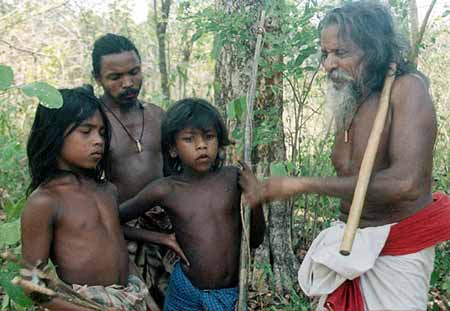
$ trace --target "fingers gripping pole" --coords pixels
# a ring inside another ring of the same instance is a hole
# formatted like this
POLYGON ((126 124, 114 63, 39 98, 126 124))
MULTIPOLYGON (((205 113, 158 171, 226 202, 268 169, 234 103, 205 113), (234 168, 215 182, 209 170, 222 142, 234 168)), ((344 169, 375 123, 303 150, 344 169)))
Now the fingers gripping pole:
MULTIPOLYGON (((256 87, 258 67, 260 53, 262 44, 265 15, 265 11, 263 9, 260 16, 259 25, 257 32, 257 39, 256 43, 249 88, 248 89, 246 102, 247 106, 245 128, 244 155, 244 160, 251 168, 252 130, 253 108, 256 92, 256 87)), ((250 208, 243 208, 241 203, 241 213, 243 219, 242 224, 243 228, 242 232, 240 254, 240 267, 239 284, 238 311, 247 311, 247 298, 248 274, 250 254, 250 236, 250 208)))
POLYGON ((360 219, 364 205, 365 198, 375 160, 381 137, 385 124, 387 115, 389 110, 389 103, 391 88, 395 78, 396 64, 390 64, 390 67, 386 75, 380 99, 379 107, 377 112, 364 155, 358 177, 350 211, 341 244, 340 253, 345 256, 349 255, 351 251, 356 232, 359 226, 360 219))

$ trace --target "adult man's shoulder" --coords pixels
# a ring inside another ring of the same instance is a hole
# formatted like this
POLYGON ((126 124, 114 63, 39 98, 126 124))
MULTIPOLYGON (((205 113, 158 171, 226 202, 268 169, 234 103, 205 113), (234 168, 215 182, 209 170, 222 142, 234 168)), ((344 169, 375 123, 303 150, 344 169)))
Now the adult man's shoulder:
POLYGON ((161 107, 155 104, 141 101, 142 106, 151 113, 154 114, 163 115, 165 112, 161 107))
POLYGON ((419 74, 414 73, 410 73, 401 76, 396 79, 393 85, 391 95, 391 100, 394 106, 394 108, 400 106, 406 106, 410 109, 419 108, 423 109, 424 107, 432 108, 433 104, 432 103, 431 97, 428 91, 428 82, 425 77, 419 74))

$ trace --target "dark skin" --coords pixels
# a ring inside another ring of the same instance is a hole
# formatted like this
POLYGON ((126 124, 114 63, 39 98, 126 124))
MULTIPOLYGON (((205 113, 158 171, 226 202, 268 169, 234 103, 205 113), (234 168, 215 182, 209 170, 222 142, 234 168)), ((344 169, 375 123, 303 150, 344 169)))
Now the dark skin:
MULTIPOLYGON (((110 286, 114 284, 123 285, 127 284, 129 274, 135 274, 132 263, 128 259, 128 253, 118 215, 117 189, 110 183, 99 183, 86 175, 86 170, 94 169, 104 154, 104 123, 98 111, 92 117, 84 121, 72 132, 66 134, 62 148, 56 162, 56 167, 66 172, 39 186, 28 199, 21 218, 22 250, 23 258, 33 265, 41 264, 45 265, 50 258, 54 264, 59 278, 69 284, 110 286)), ((88 310, 56 298, 43 306, 52 310, 88 310)))
POLYGON ((119 195, 119 203, 129 199, 135 195, 148 183, 163 176, 162 169, 162 159, 160 143, 160 125, 164 113, 162 109, 153 104, 141 103, 145 109, 140 109, 137 97, 141 87, 142 82, 141 63, 135 52, 128 51, 120 53, 101 56, 100 74, 96 79, 97 83, 103 88, 104 92, 102 99, 103 103, 109 107, 125 126, 132 136, 132 140, 111 112, 106 110, 112 127, 111 152, 111 162, 112 172, 111 181, 116 185, 119 195), (141 143, 142 153, 138 152, 134 139, 139 139, 142 129, 142 110, 144 114, 144 130, 141 143))
MULTIPOLYGON (((233 167, 224 167, 213 172, 209 170, 217 155, 217 139, 215 135, 208 132, 202 134, 201 130, 193 130, 186 135, 177 135, 177 145, 173 150, 174 156, 179 156, 182 160, 183 171, 181 174, 160 179, 146 186, 137 196, 121 205, 120 209, 121 219, 127 220, 137 217, 153 206, 160 205, 166 210, 174 226, 176 237, 191 264, 182 263, 182 268, 193 284, 199 289, 213 289, 233 287, 237 285, 238 279, 240 240, 242 228, 240 217, 240 200, 241 190, 238 184, 238 169, 233 167), (186 137, 190 142, 184 141, 185 146, 181 145, 186 137)), ((251 226, 251 247, 256 247, 263 241, 265 226, 261 205, 252 209, 251 226)))
MULTIPOLYGON (((83 177, 78 179, 73 175, 68 175, 51 181, 45 185, 38 188, 30 197, 22 215, 22 253, 25 260, 33 264, 44 263, 50 258, 55 265, 57 274, 65 283, 72 284, 103 285, 121 284, 125 286, 130 270, 126 245, 118 218, 117 204, 114 186, 110 184, 100 185, 89 179, 83 177)), ((44 306, 52 310, 86 310, 58 299, 54 299, 44 306)))
MULTIPOLYGON (((360 227, 377 226, 400 221, 416 213, 432 201, 431 190, 433 149, 436 136, 436 120, 435 111, 425 83, 422 78, 416 75, 408 74, 397 78, 393 85, 390 100, 391 109, 383 132, 366 198, 366 202, 362 213, 360 227)), ((286 198, 303 193, 313 193, 341 198, 341 220, 347 220, 357 178, 368 139, 379 104, 380 92, 374 92, 363 103, 355 117, 349 133, 349 142, 345 143, 343 131, 337 133, 332 154, 332 161, 337 173, 337 177, 271 177, 261 185, 251 178, 242 179, 243 186, 248 188, 250 204, 286 198)), ((335 69, 340 68, 355 77, 365 67, 361 60, 362 51, 355 44, 341 41, 337 35, 337 26, 328 26, 321 32, 321 46, 324 57, 323 66, 328 73, 335 69)))
MULTIPOLYGON (((163 176, 162 168, 163 164, 161 150, 161 143, 160 126, 165 111, 153 104, 143 103, 137 99, 142 83, 141 61, 134 51, 125 51, 120 53, 101 56, 100 73, 96 78, 97 84, 103 88, 104 94, 101 98, 103 103, 110 109, 105 109, 112 127, 112 134, 110 148, 111 174, 110 181, 117 187, 119 203, 131 198, 150 182, 163 176), (138 151, 135 139, 140 139, 141 131, 143 136, 140 142, 142 150, 138 151), (142 113, 144 118, 144 130, 142 131, 142 113), (122 123, 129 133, 123 128, 122 123)), ((173 235, 164 234, 157 232, 142 230, 123 225, 124 236, 129 240, 140 242, 150 242, 165 245, 172 249, 183 258, 185 257, 173 235)))

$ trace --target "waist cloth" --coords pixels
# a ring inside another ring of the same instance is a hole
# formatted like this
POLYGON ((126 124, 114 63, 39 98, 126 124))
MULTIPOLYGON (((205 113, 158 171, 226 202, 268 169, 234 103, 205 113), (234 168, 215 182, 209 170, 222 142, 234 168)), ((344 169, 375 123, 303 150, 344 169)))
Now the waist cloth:
POLYGON ((344 222, 336 222, 329 228, 321 232, 313 242, 304 259, 299 270, 298 277, 299 284, 307 296, 320 296, 318 310, 352 311, 399 310, 403 311, 414 310, 427 310, 427 296, 429 283, 434 264, 434 245, 450 239, 450 199, 444 194, 436 192, 433 196, 433 202, 415 214, 395 224, 372 227, 357 230, 351 254, 347 256, 340 255, 339 250, 345 226, 344 222))
POLYGON ((145 302, 145 298, 148 294, 148 290, 145 284, 141 279, 134 275, 130 274, 128 278, 128 283, 126 287, 121 285, 99 286, 88 286, 86 285, 82 286, 76 284, 72 285, 73 289, 82 295, 106 307, 114 307, 128 311, 146 311, 147 307, 145 302))
POLYGON ((212 311, 232 311, 235 307, 238 295, 238 287, 215 289, 199 289, 194 286, 185 274, 181 267, 181 265, 178 261, 175 266, 170 278, 169 285, 166 293, 166 297, 164 305, 164 311, 201 311, 205 310, 212 311))

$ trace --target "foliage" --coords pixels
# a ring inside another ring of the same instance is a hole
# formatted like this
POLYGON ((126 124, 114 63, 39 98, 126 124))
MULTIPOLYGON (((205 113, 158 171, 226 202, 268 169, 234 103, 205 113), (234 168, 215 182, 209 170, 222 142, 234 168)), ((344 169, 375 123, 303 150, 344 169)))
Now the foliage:
MULTIPOLYGON (((0 250, 12 249, 14 254, 20 254, 20 214, 24 204, 24 187, 27 182, 26 171, 23 167, 25 156, 24 146, 18 142, 16 136, 10 135, 18 130, 14 126, 14 120, 11 116, 10 111, 17 112, 16 107, 11 107, 11 105, 7 105, 8 93, 14 92, 14 89, 21 90, 24 95, 31 97, 37 97, 41 104, 51 108, 58 108, 62 106, 62 97, 58 90, 44 82, 36 82, 19 86, 13 86, 13 70, 9 67, 4 65, 0 65, 0 94, 3 106, 0 110, 0 149, 1 153, 0 160, 0 207, 4 214, 0 223, 0 250)), ((18 309, 30 307, 31 303, 30 299, 26 297, 21 288, 12 284, 11 279, 18 274, 20 267, 12 263, 0 262, 0 285, 5 291, 5 296, 3 299, 2 310, 9 310, 14 307, 18 309)))
MULTIPOLYGON (((0 65, 0 250, 7 247, 20 254, 19 216, 25 201, 24 195, 28 180, 25 151, 26 138, 33 116, 35 101, 21 95, 36 95, 42 102, 59 95, 29 81, 46 81, 59 87, 69 87, 93 81, 91 76, 90 53, 94 40, 106 32, 121 33, 132 38, 139 50, 143 61, 144 83, 141 96, 144 100, 161 103, 155 26, 152 17, 141 23, 135 22, 130 14, 133 5, 131 1, 121 0, 110 1, 104 9, 78 1, 28 0, 0 1, 0 25, 2 29, 0 63, 14 65, 14 70, 5 65, 0 65)), ((278 23, 268 24, 277 30, 273 33, 267 31, 260 69, 260 76, 269 79, 281 73, 283 79, 283 90, 273 89, 273 94, 283 91, 285 143, 288 157, 286 161, 269 163, 272 175, 329 176, 334 174, 330 159, 332 139, 326 132, 327 121, 323 111, 322 74, 318 73, 316 24, 326 7, 316 5, 316 1, 287 1, 281 6, 281 1, 265 1, 267 15, 278 23), (265 60, 278 57, 284 61, 274 66, 265 60)), ((167 28, 168 71, 172 99, 188 96, 213 97, 213 93, 224 86, 213 85, 215 62, 226 45, 234 46, 241 55, 252 54, 255 35, 253 12, 243 10, 235 14, 216 10, 211 1, 197 0, 184 0, 176 3, 167 28)), ((436 108, 439 126, 434 158, 434 191, 450 192, 450 97, 448 91, 448 69, 450 65, 450 46, 447 11, 433 21, 422 43, 418 66, 431 80, 431 90, 436 108)), ((309 194, 292 200, 293 212, 293 247, 295 253, 300 260, 318 232, 329 225, 337 215, 337 201, 309 194)), ((436 248, 436 262, 431 284, 432 290, 450 299, 450 242, 436 248)), ((27 302, 6 283, 17 271, 17 267, 0 262, 0 287, 9 294, 2 297, 2 310, 23 310, 27 302)), ((254 133, 254 145, 270 144, 277 138, 272 134, 279 118, 277 111, 262 111, 255 109, 255 115, 266 117, 254 133)), ((309 310, 309 300, 298 293, 292 292, 286 297, 269 297, 265 310, 309 310)), ((226 110, 228 119, 241 120, 245 110, 245 98, 239 96, 230 101, 226 110)), ((405 22, 399 25, 402 30, 407 30, 407 0, 389 0, 400 20, 405 22)), ((261 262, 262 278, 274 278, 270 267, 261 262)), ((242 141, 242 128, 236 128, 231 135, 238 142, 242 141)), ((430 311, 439 307, 430 295, 430 311)), ((149 16, 153 9, 149 0, 149 16)), ((326 5, 330 1, 318 1, 326 5)))

